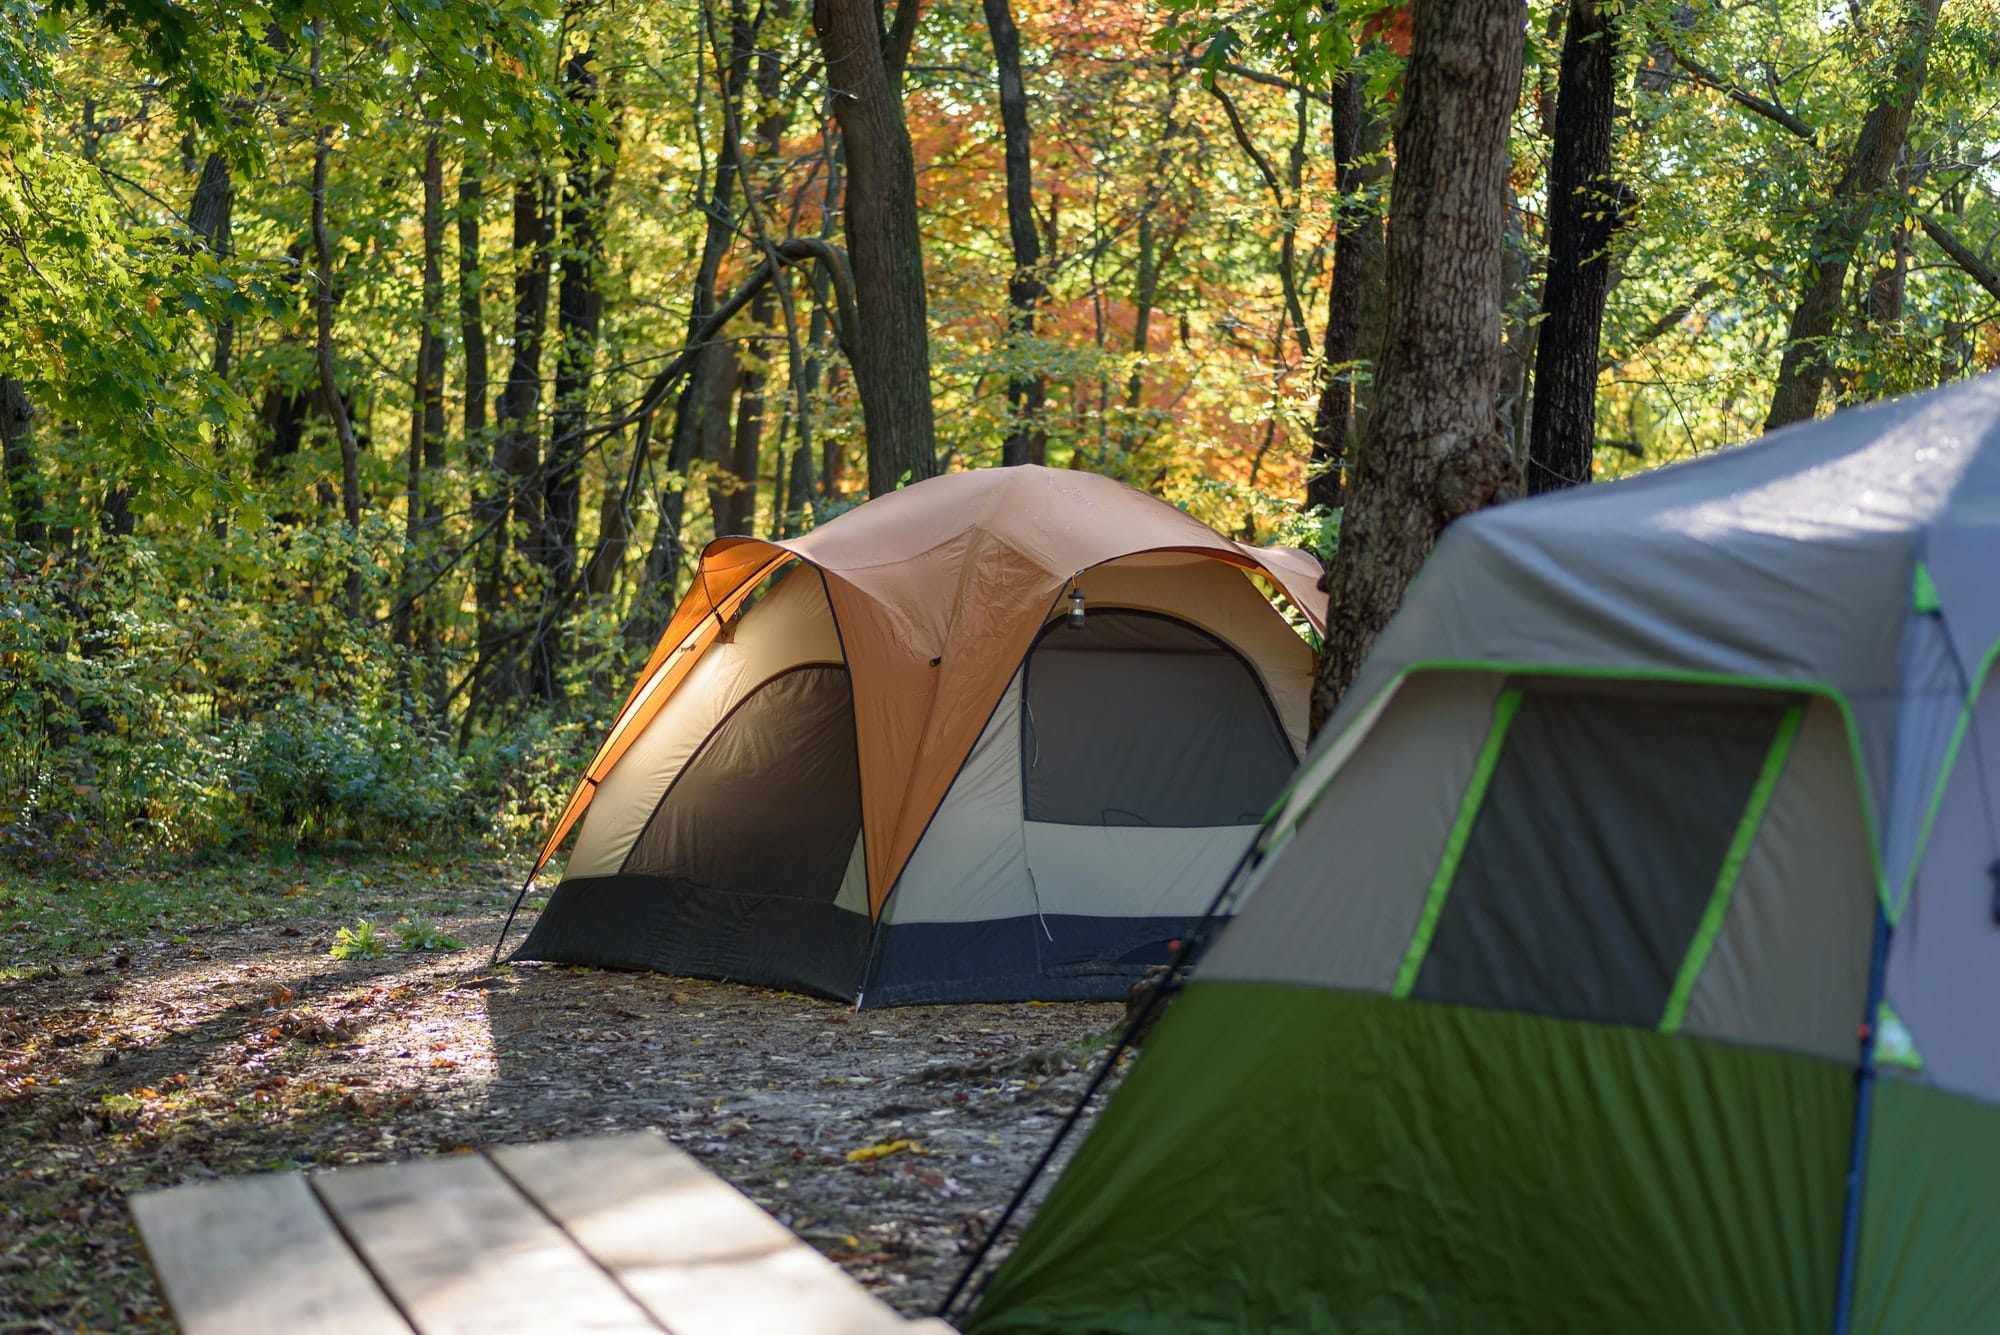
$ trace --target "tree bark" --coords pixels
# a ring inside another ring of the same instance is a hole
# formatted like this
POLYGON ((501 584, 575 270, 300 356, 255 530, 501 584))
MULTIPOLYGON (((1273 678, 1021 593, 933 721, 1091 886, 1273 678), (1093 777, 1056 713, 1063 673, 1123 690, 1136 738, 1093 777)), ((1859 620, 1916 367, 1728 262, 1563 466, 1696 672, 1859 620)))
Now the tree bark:
POLYGON ((1004 169, 1013 269, 1009 279, 1008 359, 1011 367, 1006 391, 1009 407, 1009 425, 1002 449, 1003 466, 1040 462, 1045 450, 1045 433, 1040 424, 1046 396, 1046 377, 1026 372, 1021 365, 1026 345, 1034 336, 1037 309, 1047 294, 1041 275, 1041 246, 1033 211, 1031 133, 1021 66, 1020 37, 1007 0, 982 0, 997 67, 1004 148, 1004 169))
MULTIPOLYGON (((211 152, 205 159, 188 211, 187 228, 217 262, 226 261, 230 255, 232 244, 233 184, 227 159, 220 152, 211 152)), ((234 330, 234 321, 224 318, 217 321, 213 330, 214 341, 211 357, 211 372, 218 377, 225 377, 231 368, 234 330)))
POLYGON ((1790 321, 1786 346, 1765 427, 1768 432, 1815 415, 1832 366, 1827 346, 1842 306, 1842 295, 1853 254, 1870 227, 1880 192, 1888 181, 1907 138, 1909 124, 1926 75, 1929 44, 1942 0, 1913 0, 1887 87, 1865 117, 1847 166, 1834 189, 1826 212, 1814 228, 1809 248, 1808 280, 1790 321))
POLYGON ((446 464, 443 384, 446 350, 443 322, 443 185, 440 132, 434 127, 426 134, 422 178, 421 324, 412 395, 412 417, 406 481, 406 551, 403 595, 398 599, 392 629, 395 640, 412 648, 428 647, 429 636, 426 619, 419 614, 416 590, 433 567, 435 532, 442 519, 442 505, 435 488, 446 464))
POLYGON ((1380 215, 1372 203, 1357 196, 1380 177, 1383 167, 1375 159, 1380 146, 1380 120, 1368 108, 1359 71, 1349 71, 1335 84, 1331 130, 1336 161, 1336 189, 1340 196, 1328 310, 1322 353, 1325 366, 1314 424, 1306 500, 1308 507, 1335 511, 1343 505, 1345 472, 1356 431, 1355 375, 1371 348, 1364 350, 1363 319, 1369 293, 1382 282, 1383 237, 1380 215))
POLYGON ((527 551, 538 554, 543 539, 542 498, 537 483, 543 454, 537 417, 541 403, 541 365, 547 320, 552 256, 551 179, 544 173, 530 173, 516 183, 513 200, 513 248, 517 264, 513 292, 513 353, 496 414, 495 458, 511 494, 514 522, 522 528, 527 551))
MULTIPOLYGON (((342 463, 341 500, 343 519, 350 541, 358 542, 361 512, 357 441, 346 405, 336 385, 332 324, 334 300, 331 243, 326 217, 326 190, 330 152, 328 124, 320 120, 315 127, 311 209, 311 225, 316 257, 316 359, 321 407, 334 429, 342 463)), ((345 605, 349 618, 358 621, 362 613, 362 579, 358 546, 351 555, 344 583, 345 605)), ((320 80, 321 38, 315 27, 311 53, 311 78, 316 85, 320 80)))
POLYGON ((1312 697, 1315 725, 1330 713, 1445 526, 1461 515, 1520 493, 1519 470, 1496 419, 1501 333, 1501 261, 1509 169, 1508 130, 1522 78, 1524 6, 1492 0, 1416 0, 1411 47, 1395 130, 1396 157, 1387 248, 1385 337, 1367 435, 1350 479, 1341 539, 1329 572, 1329 629, 1312 697))
MULTIPOLYGON (((670 433, 666 471, 670 481, 657 493, 658 521, 622 631, 626 644, 636 650, 649 648, 669 612, 683 553, 680 530, 685 508, 685 492, 680 481, 701 449, 705 412, 714 395, 716 379, 724 373, 727 350, 722 344, 694 347, 695 336, 717 305, 717 280, 735 228, 736 155, 721 153, 713 163, 702 250, 695 276, 684 342, 693 352, 693 362, 681 384, 670 433)), ((724 109, 723 123, 736 123, 750 73, 756 30, 753 25, 747 35, 733 24, 730 58, 723 71, 722 98, 738 110, 724 109)), ((647 448, 643 436, 635 448, 647 448)))
POLYGON ((544 172, 530 172, 517 180, 512 199, 512 244, 515 260, 512 321, 513 349, 506 381, 501 388, 495 414, 492 465, 488 470, 489 497, 475 508, 490 529, 485 568, 487 619, 478 647, 478 673, 486 702, 516 699, 528 688, 520 669, 520 628, 509 605, 508 556, 511 544, 510 522, 521 531, 521 548, 532 558, 538 555, 543 538, 540 487, 541 446, 537 418, 541 397, 541 359, 546 326, 551 264, 550 179, 544 172))
POLYGON ((0 451, 4 451, 4 465, 15 541, 40 548, 48 538, 38 460, 36 456, 33 432, 35 412, 21 380, 0 377, 0 451))
MULTIPOLYGON (((869 495, 880 495, 937 473, 934 409, 931 399, 927 304, 917 207, 914 160, 897 84, 883 50, 873 0, 814 0, 813 24, 824 57, 846 155, 847 178, 846 234, 860 320, 867 332, 854 349, 853 366, 867 430, 869 495)), ((898 29, 907 11, 913 28, 917 0, 899 0, 898 29)))
POLYGON ((489 456, 481 441, 486 429, 488 382, 488 349, 483 317, 483 272, 481 264, 481 213, 483 205, 483 184, 470 146, 459 175, 456 220, 459 249, 457 274, 461 339, 465 361, 464 380, 463 423, 467 443, 475 453, 474 463, 483 463, 489 456))
POLYGON ((1548 181, 1548 249, 1534 366, 1533 405, 1526 483, 1532 494, 1590 481, 1596 430, 1595 411, 1602 327, 1611 270, 1608 249, 1624 206, 1620 184, 1611 179, 1618 32, 1614 13, 1595 0, 1571 0, 1559 70, 1548 181))
MULTIPOLYGON (((604 139, 572 151, 567 162, 562 209, 562 252, 557 300, 559 346, 548 457, 542 476, 543 526, 536 556, 545 573, 545 598, 530 645, 531 689, 546 702, 559 699, 562 633, 578 559, 577 532, 581 501, 580 472, 603 302, 600 279, 604 263, 604 218, 615 164, 616 138, 607 134, 604 139)), ((600 102, 593 50, 574 53, 565 67, 566 96, 581 119, 594 122, 600 102)))

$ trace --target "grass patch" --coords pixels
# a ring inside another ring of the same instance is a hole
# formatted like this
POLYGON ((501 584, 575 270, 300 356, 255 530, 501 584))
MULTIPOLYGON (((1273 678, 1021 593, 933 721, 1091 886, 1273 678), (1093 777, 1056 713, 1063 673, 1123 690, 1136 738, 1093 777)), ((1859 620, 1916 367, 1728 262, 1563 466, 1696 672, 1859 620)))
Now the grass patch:
MULTIPOLYGON (((462 855, 414 864, 406 860, 301 856, 284 862, 244 856, 158 867, 128 867, 91 875, 68 871, 34 872, 0 869, 0 981, 29 977, 52 959, 92 955, 153 940, 185 940, 210 928, 380 912, 421 922, 446 914, 494 907, 502 895, 498 885, 509 863, 477 847, 462 855)), ((419 930, 420 938, 445 940, 442 934, 419 930)))

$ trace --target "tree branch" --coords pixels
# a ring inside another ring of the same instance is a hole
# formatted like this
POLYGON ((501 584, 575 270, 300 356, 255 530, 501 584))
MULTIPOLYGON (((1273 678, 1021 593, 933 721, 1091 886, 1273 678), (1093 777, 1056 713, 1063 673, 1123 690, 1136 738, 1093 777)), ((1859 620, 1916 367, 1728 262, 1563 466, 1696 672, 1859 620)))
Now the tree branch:
POLYGON ((1924 231, 1956 265, 1993 297, 2000 300, 2000 272, 1970 248, 1966 243, 1930 213, 1918 214, 1918 220, 1924 231))
POLYGON ((1750 93, 1718 73, 1687 56, 1657 24, 1653 29, 1656 39, 1668 48, 1676 62, 1689 72, 1697 82, 1721 94, 1740 105, 1781 126, 1794 135, 1810 143, 1816 143, 1818 132, 1816 128, 1783 106, 1750 93))
POLYGON ((1206 89, 1220 104, 1224 110, 1235 139, 1262 176, 1278 209, 1284 210, 1290 207, 1275 169, 1264 153, 1256 146, 1242 120, 1233 100, 1222 88, 1218 82, 1211 79, 1205 82, 1206 89))

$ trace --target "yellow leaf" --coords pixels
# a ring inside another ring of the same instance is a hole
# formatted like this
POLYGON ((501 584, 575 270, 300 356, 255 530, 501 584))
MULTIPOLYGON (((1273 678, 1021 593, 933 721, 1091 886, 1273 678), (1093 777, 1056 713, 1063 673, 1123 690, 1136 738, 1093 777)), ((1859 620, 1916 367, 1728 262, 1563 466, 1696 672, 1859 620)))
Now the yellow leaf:
POLYGON ((307 893, 307 888, 303 885, 296 885, 283 892, 283 897, 290 899, 303 898, 307 893))
POLYGON ((848 1162, 856 1163, 874 1161, 899 1152, 918 1154, 923 1152, 917 1141, 910 1139, 897 1139, 848 1151, 845 1156, 848 1162))

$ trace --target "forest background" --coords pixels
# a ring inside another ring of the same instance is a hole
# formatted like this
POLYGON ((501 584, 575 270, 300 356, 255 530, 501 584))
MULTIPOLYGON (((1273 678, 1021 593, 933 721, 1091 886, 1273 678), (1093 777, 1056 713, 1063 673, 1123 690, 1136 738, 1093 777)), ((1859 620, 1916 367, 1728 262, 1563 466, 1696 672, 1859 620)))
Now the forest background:
MULTIPOLYGON (((878 492, 939 471, 1030 461, 1115 475, 1236 536, 1312 547, 1341 568, 1340 535, 1400 461, 1373 376, 1419 253, 1395 244, 1392 214, 1448 192, 1402 144, 1412 48, 1450 37, 1377 0, 898 0, 481 0, 0 0, 0 675, 0 856, 21 865, 93 866, 242 847, 415 844, 536 829, 617 705, 705 542, 718 533, 797 534, 878 492)), ((1499 14, 1490 102, 1459 108, 1457 178, 1492 181, 1490 224, 1428 243, 1486 257, 1461 276, 1500 317, 1477 373, 1442 386, 1501 447, 1505 474, 1477 502, 1656 466, 1843 405, 1956 379, 2000 362, 1999 6, 1992 0, 1437 2, 1432 11, 1499 14)))

